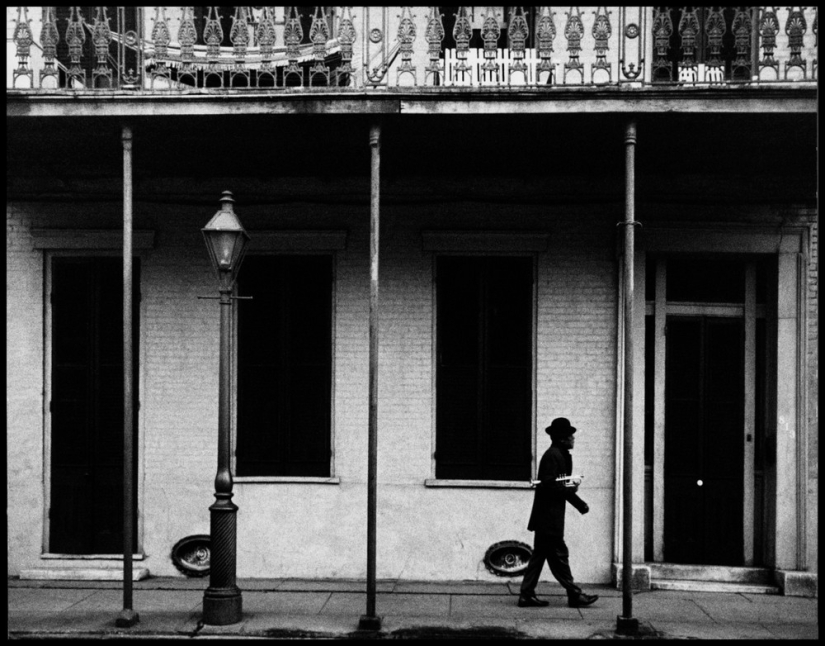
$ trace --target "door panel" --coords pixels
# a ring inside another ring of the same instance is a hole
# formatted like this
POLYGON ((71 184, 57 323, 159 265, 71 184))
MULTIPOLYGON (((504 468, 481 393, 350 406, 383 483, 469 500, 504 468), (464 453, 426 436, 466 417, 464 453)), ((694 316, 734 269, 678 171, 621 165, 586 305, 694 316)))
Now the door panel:
MULTIPOLYGON (((116 257, 80 258, 73 257, 52 259, 51 485, 49 552, 70 554, 121 553, 123 548, 123 388, 122 260, 116 257)), ((134 361, 134 410, 136 420, 138 399, 137 376, 139 299, 136 288, 139 283, 139 264, 135 258, 134 269, 133 327, 134 361)), ((137 509, 137 450, 134 451, 133 509, 137 509)), ((134 521, 133 545, 137 546, 137 525, 134 521)))
POLYGON ((666 351, 665 468, 665 502, 664 557, 666 561, 680 563, 742 565, 743 518, 743 461, 742 430, 744 410, 743 320, 730 318, 669 316, 667 320, 666 351))

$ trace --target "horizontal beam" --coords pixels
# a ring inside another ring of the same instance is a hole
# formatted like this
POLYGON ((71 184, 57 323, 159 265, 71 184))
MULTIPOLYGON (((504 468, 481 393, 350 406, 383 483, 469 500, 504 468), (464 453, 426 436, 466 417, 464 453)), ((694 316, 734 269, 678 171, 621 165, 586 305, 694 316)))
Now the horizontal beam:
POLYGON ((817 113, 817 88, 815 83, 800 82, 796 84, 706 87, 611 87, 551 88, 544 90, 487 89, 470 92, 451 88, 435 89, 372 92, 288 91, 278 93, 230 90, 206 90, 181 94, 162 94, 82 91, 68 92, 6 91, 7 117, 118 117, 271 114, 532 114, 591 113, 783 113, 817 113))

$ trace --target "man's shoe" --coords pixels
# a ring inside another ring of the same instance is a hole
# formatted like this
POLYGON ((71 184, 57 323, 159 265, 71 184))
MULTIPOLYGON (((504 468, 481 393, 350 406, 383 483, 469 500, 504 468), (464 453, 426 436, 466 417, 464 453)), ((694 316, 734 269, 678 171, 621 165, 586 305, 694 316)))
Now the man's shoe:
POLYGON ((582 592, 580 594, 568 597, 568 606, 575 608, 584 607, 588 606, 592 604, 599 598, 598 595, 589 595, 582 592))
POLYGON ((538 598, 535 595, 527 596, 520 595, 518 602, 518 607, 545 607, 549 605, 549 602, 538 598))

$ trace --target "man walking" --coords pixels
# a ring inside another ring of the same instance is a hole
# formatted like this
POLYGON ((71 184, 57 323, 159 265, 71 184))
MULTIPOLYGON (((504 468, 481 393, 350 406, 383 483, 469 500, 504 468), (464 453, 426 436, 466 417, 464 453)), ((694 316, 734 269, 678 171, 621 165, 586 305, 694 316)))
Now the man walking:
POLYGON ((569 552, 564 540, 564 525, 566 502, 570 502, 580 513, 586 514, 590 507, 576 494, 580 480, 556 481, 560 476, 573 476, 572 457, 569 452, 574 446, 576 428, 565 418, 556 418, 544 431, 550 435, 552 443, 541 459, 537 477, 540 481, 537 485, 528 530, 535 532, 534 549, 523 578, 518 603, 518 607, 535 607, 548 606, 550 602, 537 598, 535 591, 545 559, 553 575, 566 590, 570 607, 585 607, 595 602, 599 596, 586 594, 574 583, 569 564, 569 552))

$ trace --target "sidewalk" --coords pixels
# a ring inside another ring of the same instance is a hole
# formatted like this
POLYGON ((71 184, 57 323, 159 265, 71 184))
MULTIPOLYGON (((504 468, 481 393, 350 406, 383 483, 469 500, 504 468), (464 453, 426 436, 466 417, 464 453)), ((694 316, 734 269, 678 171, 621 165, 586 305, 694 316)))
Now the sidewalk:
MULTIPOLYGON (((134 607, 141 619, 133 628, 115 628, 115 620, 124 602, 121 582, 44 581, 8 580, 8 637, 13 638, 110 638, 117 637, 214 638, 218 637, 331 638, 371 637, 388 638, 444 638, 453 637, 547 639, 615 638, 616 616, 622 612, 622 591, 606 586, 584 585, 587 592, 601 595, 594 607, 569 609, 561 586, 542 582, 537 593, 552 602, 548 608, 517 608, 519 579, 497 583, 460 582, 420 583, 405 581, 378 581, 376 611, 383 621, 379 634, 358 632, 358 621, 366 608, 365 582, 247 579, 237 581, 243 593, 244 619, 238 624, 222 627, 204 626, 201 622, 202 597, 209 579, 152 578, 134 583, 134 607)), ((818 599, 752 594, 655 591, 634 594, 633 615, 639 619, 642 637, 724 639, 818 639, 818 599)))

